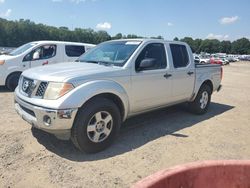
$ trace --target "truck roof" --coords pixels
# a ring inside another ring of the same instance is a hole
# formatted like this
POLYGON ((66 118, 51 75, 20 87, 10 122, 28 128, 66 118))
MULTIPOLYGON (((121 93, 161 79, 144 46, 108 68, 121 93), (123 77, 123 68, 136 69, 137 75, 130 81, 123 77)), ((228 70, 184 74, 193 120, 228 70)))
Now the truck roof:
POLYGON ((62 41, 58 41, 46 40, 42 40, 40 41, 32 41, 31 43, 46 44, 48 43, 61 44, 76 45, 81 45, 96 46, 94 44, 86 43, 74 42, 62 41))
POLYGON ((124 39, 110 40, 113 41, 133 41, 148 42, 164 42, 168 43, 183 44, 187 44, 187 43, 179 41, 173 41, 161 39, 157 39, 145 38, 134 38, 130 39, 124 39))

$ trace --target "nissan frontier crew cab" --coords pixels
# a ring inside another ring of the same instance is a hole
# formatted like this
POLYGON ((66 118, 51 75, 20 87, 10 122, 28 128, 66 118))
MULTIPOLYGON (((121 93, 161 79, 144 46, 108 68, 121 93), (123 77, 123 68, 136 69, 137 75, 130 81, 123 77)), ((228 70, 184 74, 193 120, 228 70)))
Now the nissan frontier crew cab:
POLYGON ((75 63, 63 63, 30 69, 23 72, 20 78, 18 86, 15 91, 15 108, 17 112, 22 118, 33 126, 37 128, 53 134, 59 138, 64 139, 71 139, 75 146, 81 150, 87 152, 97 152, 102 150, 109 146, 113 141, 119 130, 122 122, 130 117, 144 112, 180 103, 187 102, 191 111, 197 114, 204 114, 208 109, 213 91, 221 89, 222 69, 220 65, 213 65, 209 64, 197 65, 194 62, 192 51, 186 43, 151 39, 127 39, 125 40, 115 40, 102 43, 85 53, 75 63))

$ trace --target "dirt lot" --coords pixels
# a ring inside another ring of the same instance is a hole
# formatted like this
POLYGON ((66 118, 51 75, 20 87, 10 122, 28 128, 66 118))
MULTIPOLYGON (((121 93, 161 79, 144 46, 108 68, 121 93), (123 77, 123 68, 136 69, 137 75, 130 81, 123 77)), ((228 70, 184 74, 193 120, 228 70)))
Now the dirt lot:
POLYGON ((224 67, 224 72, 223 87, 222 91, 213 95, 212 102, 208 113, 202 116, 197 116, 186 112, 180 107, 173 107, 146 114, 129 120, 125 123, 118 138, 113 146, 103 152, 96 154, 86 154, 78 152, 70 142, 58 140, 54 137, 38 130, 33 129, 16 114, 13 108, 13 93, 9 92, 3 88, 0 89, 0 165, 0 187, 128 187, 142 178, 164 168, 179 164, 193 161, 215 159, 250 159, 250 84, 250 63, 235 63, 228 66, 224 67))

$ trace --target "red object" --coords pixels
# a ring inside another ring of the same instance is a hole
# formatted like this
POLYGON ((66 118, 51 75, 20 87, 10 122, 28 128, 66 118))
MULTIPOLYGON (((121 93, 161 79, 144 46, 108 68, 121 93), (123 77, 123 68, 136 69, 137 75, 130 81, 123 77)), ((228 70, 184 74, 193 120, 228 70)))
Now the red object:
POLYGON ((41 64, 43 65, 48 65, 48 61, 46 61, 41 64))
POLYGON ((218 64, 222 65, 222 61, 218 59, 211 58, 210 61, 211 64, 218 64))
POLYGON ((143 179, 131 187, 136 188, 250 188, 250 160, 225 160, 223 161, 207 161, 201 162, 191 163, 160 171, 154 174, 143 179))

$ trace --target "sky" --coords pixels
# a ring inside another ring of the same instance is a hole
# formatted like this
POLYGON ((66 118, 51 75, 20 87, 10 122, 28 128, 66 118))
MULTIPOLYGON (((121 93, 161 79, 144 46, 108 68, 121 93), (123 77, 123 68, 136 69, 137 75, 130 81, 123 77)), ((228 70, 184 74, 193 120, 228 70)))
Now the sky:
POLYGON ((0 17, 10 20, 29 19, 35 22, 58 27, 65 26, 70 29, 79 28, 91 28, 95 30, 106 30, 112 36, 118 33, 127 34, 134 34, 146 37, 157 36, 161 35, 166 39, 171 40, 175 37, 181 38, 189 36, 194 38, 228 40, 232 41, 243 37, 250 38, 250 0, 183 0, 0 0, 0 17))

